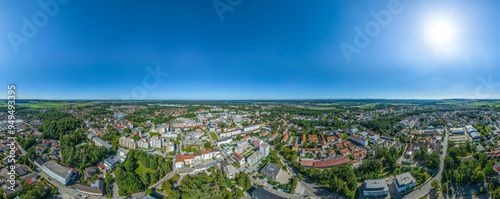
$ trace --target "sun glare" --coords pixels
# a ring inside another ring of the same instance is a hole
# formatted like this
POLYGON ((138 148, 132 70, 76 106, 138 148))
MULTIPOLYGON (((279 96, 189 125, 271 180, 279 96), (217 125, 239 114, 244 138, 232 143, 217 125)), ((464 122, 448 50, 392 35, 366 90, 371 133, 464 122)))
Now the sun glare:
POLYGON ((457 39, 458 32, 455 24, 452 20, 446 19, 434 19, 429 22, 428 26, 425 30, 428 44, 439 50, 452 48, 457 39))

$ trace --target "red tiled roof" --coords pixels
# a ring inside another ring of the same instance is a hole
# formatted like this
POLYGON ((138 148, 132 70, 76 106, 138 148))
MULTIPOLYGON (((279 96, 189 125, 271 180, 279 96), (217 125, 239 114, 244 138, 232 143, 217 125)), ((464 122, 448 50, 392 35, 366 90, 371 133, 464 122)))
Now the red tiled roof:
POLYGON ((273 139, 276 137, 277 133, 276 131, 270 138, 273 139))
POLYGON ((345 153, 349 152, 349 149, 345 148, 344 148, 340 150, 341 153, 345 153))
POLYGON ((318 168, 327 167, 336 166, 341 164, 346 163, 350 161, 350 158, 348 157, 344 157, 342 158, 337 159, 333 160, 323 161, 314 162, 314 164, 313 166, 318 168))
POLYGON ((240 161, 244 158, 242 156, 235 152, 234 151, 232 155, 237 159, 239 160, 237 161, 240 161))
POLYGON ((301 164, 302 166, 306 166, 313 167, 314 166, 314 162, 316 161, 308 160, 301 160, 301 164))
POLYGON ((361 139, 360 137, 355 135, 351 135, 351 138, 358 139, 358 140, 361 139))
POLYGON ((282 141, 286 141, 286 140, 288 136, 288 134, 285 134, 285 135, 282 140, 282 141))

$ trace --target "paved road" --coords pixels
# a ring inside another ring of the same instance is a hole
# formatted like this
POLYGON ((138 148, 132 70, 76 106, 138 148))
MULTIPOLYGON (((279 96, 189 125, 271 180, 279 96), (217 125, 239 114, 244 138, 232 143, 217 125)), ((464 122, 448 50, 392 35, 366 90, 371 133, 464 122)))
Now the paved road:
MULTIPOLYGON (((439 171, 438 174, 433 177, 428 183, 423 186, 418 190, 416 190, 404 196, 403 198, 413 199, 415 198, 419 198, 429 193, 430 193, 432 186, 431 188, 431 183, 433 179, 437 179, 437 180, 441 181, 442 177, 442 173, 444 168, 444 158, 446 157, 448 144, 448 133, 446 133, 445 136, 445 138, 442 144, 443 148, 442 150, 441 159, 439 167, 439 171)), ((394 198, 396 197, 391 197, 394 198)))

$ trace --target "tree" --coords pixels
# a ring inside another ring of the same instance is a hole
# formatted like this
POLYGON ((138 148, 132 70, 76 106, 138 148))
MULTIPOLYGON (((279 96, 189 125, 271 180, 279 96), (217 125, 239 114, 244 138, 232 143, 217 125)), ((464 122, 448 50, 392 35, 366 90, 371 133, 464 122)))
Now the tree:
POLYGON ((211 143, 209 142, 205 142, 204 144, 204 148, 207 149, 211 149, 212 147, 211 143))
POLYGON ((485 178, 484 172, 482 171, 478 171, 474 177, 474 182, 476 183, 483 182, 485 178))
POLYGON ((107 174, 106 173, 105 180, 106 184, 108 185, 112 183, 113 181, 113 179, 111 175, 107 174))
POLYGON ((93 174, 95 175, 91 176, 90 180, 93 181, 97 180, 99 177, 97 174, 93 174))
POLYGON ((494 168, 493 164, 495 163, 490 163, 488 164, 487 164, 483 170, 484 170, 484 173, 486 177, 491 177, 497 173, 495 171, 494 168))
POLYGON ((124 187, 120 187, 118 191, 118 192, 120 196, 124 196, 127 195, 127 191, 124 187))
POLYGON ((450 169, 454 168, 454 161, 452 157, 447 156, 444 160, 444 168, 446 169, 450 169))
POLYGON ((235 192, 237 197, 239 198, 243 197, 243 192, 240 188, 236 188, 235 192))
POLYGON ((437 169, 439 167, 440 161, 440 157, 438 153, 437 152, 433 152, 429 157, 428 166, 433 169, 437 169))
POLYGON ((448 189, 448 183, 444 182, 446 183, 443 183, 442 190, 444 193, 447 193, 448 189))
POLYGON ((151 195, 152 194, 152 190, 150 189, 146 189, 145 194, 147 195, 151 195))
POLYGON ((180 194, 178 190, 173 190, 169 192, 167 198, 168 199, 178 199, 180 196, 180 194))
POLYGON ((439 180, 435 179, 431 182, 431 184, 432 188, 437 191, 440 189, 440 184, 439 180))
POLYGON ((220 186, 218 185, 214 185, 213 187, 212 185, 210 192, 212 196, 212 197, 217 198, 219 198, 221 194, 220 186))

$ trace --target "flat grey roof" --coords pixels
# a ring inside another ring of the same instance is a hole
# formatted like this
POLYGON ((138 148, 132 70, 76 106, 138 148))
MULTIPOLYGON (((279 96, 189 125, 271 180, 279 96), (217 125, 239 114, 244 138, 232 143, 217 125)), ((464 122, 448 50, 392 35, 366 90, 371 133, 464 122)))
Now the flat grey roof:
POLYGON ((95 136, 94 137, 93 139, 97 142, 98 142, 102 145, 107 148, 111 148, 114 146, 112 145, 107 142, 106 142, 103 140, 95 136))
POLYGON ((255 152, 248 157, 247 159, 257 160, 258 157, 259 159, 263 157, 263 153, 261 151, 257 151, 255 152))
POLYGON ((268 173, 274 176, 277 176, 282 168, 282 166, 269 162, 267 164, 261 171, 262 172, 268 173))
POLYGON ((65 167, 53 161, 49 161, 44 164, 43 163, 43 167, 45 167, 52 172, 61 177, 65 179, 66 179, 72 174, 72 170, 65 167))
POLYGON ((408 172, 395 176, 396 182, 397 182, 397 186, 404 186, 408 184, 410 184, 416 181, 412 175, 408 172))
POLYGON ((236 174, 240 172, 232 165, 228 165, 226 168, 227 171, 225 171, 231 174, 236 174))
POLYGON ((388 188, 387 183, 385 179, 376 179, 372 180, 365 180, 365 191, 377 191, 388 190, 388 188))
POLYGON ((276 195, 260 187, 257 187, 252 193, 252 195, 259 199, 286 199, 286 198, 276 195))

